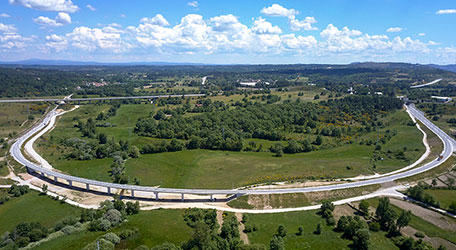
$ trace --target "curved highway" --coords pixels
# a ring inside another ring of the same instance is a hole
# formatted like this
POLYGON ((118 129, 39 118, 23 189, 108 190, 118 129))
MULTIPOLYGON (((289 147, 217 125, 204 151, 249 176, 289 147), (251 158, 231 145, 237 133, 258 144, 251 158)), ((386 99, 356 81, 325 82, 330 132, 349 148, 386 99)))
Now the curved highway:
POLYGON ((90 186, 105 187, 110 194, 110 188, 132 190, 132 197, 135 191, 147 192, 154 193, 158 200, 158 193, 167 193, 182 194, 213 195, 233 195, 256 194, 272 194, 295 193, 325 191, 358 187, 389 182, 418 174, 439 166, 449 158, 456 149, 456 141, 453 139, 424 116, 422 112, 418 110, 412 104, 407 106, 410 112, 416 119, 420 121, 440 138, 443 142, 444 148, 441 154, 443 159, 436 159, 419 167, 402 172, 374 179, 330 185, 311 187, 276 189, 188 189, 164 188, 112 183, 77 177, 57 172, 42 167, 26 159, 21 150, 25 142, 35 134, 44 129, 50 129, 49 123, 52 117, 58 115, 54 110, 50 111, 41 122, 19 138, 11 147, 10 152, 14 159, 26 167, 30 171, 36 172, 42 175, 55 180, 66 180, 71 185, 72 182, 81 183, 87 185, 87 190, 90 186))

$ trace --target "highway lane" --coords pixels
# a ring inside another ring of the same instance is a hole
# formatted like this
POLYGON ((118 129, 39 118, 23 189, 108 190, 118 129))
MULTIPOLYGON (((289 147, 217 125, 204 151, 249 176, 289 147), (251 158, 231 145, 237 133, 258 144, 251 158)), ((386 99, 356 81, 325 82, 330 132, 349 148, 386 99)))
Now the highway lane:
POLYGON ((442 140, 444 147, 442 154, 443 158, 440 160, 436 159, 422 166, 399 173, 374 179, 331 185, 312 187, 277 189, 190 189, 162 188, 111 183, 77 177, 49 170, 27 160, 22 154, 21 149, 25 141, 42 129, 50 129, 50 126, 47 126, 52 116, 58 115, 53 109, 43 120, 43 121, 19 138, 12 146, 10 150, 12 156, 20 163, 24 165, 29 169, 51 177, 56 177, 64 180, 92 185, 100 187, 131 190, 155 193, 195 194, 202 195, 213 195, 217 194, 230 195, 259 194, 272 194, 295 193, 322 191, 327 191, 341 189, 360 187, 369 185, 385 183, 411 176, 424 172, 438 166, 448 159, 456 148, 456 141, 449 136, 442 130, 436 126, 424 116, 422 112, 416 109, 413 104, 407 106, 411 114, 437 135, 442 140))
POLYGON ((63 101, 67 102, 78 101, 90 101, 109 100, 113 100, 136 99, 155 99, 159 98, 188 97, 201 97, 206 95, 204 94, 186 94, 182 95, 160 95, 142 96, 138 96, 116 97, 104 97, 82 98, 73 98, 69 97, 61 98, 49 98, 27 99, 0 99, 0 103, 17 103, 38 102, 58 102, 63 101))
POLYGON ((419 88, 431 85, 439 82, 443 80, 444 79, 437 79, 433 81, 428 83, 417 85, 412 86, 409 88, 419 88))

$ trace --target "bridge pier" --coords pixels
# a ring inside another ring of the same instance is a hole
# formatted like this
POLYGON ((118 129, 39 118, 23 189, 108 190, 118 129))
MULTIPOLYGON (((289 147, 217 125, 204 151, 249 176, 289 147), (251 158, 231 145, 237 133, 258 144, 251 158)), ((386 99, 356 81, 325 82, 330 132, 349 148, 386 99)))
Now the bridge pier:
POLYGON ((134 190, 131 190, 131 196, 134 197, 135 197, 134 194, 134 190))
POLYGON ((70 187, 72 187, 72 181, 71 180, 67 180, 70 187))
POLYGON ((211 202, 214 201, 213 196, 213 194, 210 195, 210 200, 211 202))
POLYGON ((159 199, 159 193, 158 192, 154 192, 155 196, 155 200, 158 201, 159 199))
POLYGON ((184 193, 182 193, 181 196, 181 200, 183 203, 184 199, 184 193))
POLYGON ((89 184, 87 182, 86 184, 86 189, 89 190, 90 190, 89 184))
POLYGON ((58 179, 55 175, 54 178, 54 182, 58 182, 58 179))
POLYGON ((111 188, 109 187, 107 187, 107 193, 110 194, 111 194, 111 188))

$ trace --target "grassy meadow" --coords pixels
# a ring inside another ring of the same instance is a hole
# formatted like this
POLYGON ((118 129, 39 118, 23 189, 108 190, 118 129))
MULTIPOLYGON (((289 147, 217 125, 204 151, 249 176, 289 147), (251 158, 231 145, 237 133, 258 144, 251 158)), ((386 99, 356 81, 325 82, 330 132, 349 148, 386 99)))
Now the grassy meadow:
MULTIPOLYGON (((425 151, 422 142, 422 134, 413 126, 406 125, 410 117, 403 111, 398 111, 384 118, 386 126, 379 133, 383 132, 388 129, 397 132, 396 136, 382 145, 382 151, 397 151, 406 147, 405 155, 409 161, 400 160, 393 157, 384 159, 380 161, 372 162, 373 145, 360 145, 356 140, 352 143, 346 143, 339 146, 326 148, 306 153, 286 154, 279 158, 275 157, 269 152, 238 152, 203 150, 203 149, 142 155, 136 159, 129 159, 126 163, 126 172, 132 181, 134 177, 141 179, 141 185, 159 185, 165 187, 194 188, 230 188, 259 183, 297 179, 324 179, 353 177, 362 174, 383 173, 395 170, 405 166, 417 159, 425 151)), ((87 140, 96 140, 83 137, 75 126, 77 117, 83 121, 90 117, 94 118, 101 112, 106 112, 111 106, 107 104, 100 105, 84 105, 74 111, 64 115, 59 119, 54 130, 37 141, 37 150, 55 167, 69 174, 106 181, 110 181, 109 172, 112 159, 95 159, 86 161, 68 160, 64 157, 66 152, 58 145, 61 140, 75 137, 87 140)), ((113 137, 117 140, 124 140, 139 147, 159 139, 138 136, 133 131, 136 121, 142 117, 146 117, 158 107, 152 105, 138 104, 129 104, 120 106, 116 116, 110 117, 106 122, 116 124, 116 127, 102 128, 98 126, 97 131, 107 134, 109 138, 113 137)), ((244 142, 246 146, 248 141, 255 141, 258 145, 263 144, 264 151, 277 142, 255 139, 249 139, 244 142)), ((372 132, 359 138, 359 140, 377 140, 378 132, 372 132)), ((324 138, 329 145, 335 143, 335 138, 324 138)))

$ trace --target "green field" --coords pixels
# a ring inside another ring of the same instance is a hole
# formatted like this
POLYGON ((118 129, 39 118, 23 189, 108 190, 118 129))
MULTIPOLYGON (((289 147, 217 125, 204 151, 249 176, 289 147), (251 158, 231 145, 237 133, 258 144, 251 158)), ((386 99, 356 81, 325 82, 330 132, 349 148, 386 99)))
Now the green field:
MULTIPOLYGON (((249 214, 249 222, 258 225, 258 231, 247 234, 250 242, 250 244, 259 243, 269 246, 269 241, 276 232, 278 225, 283 224, 288 232, 285 238, 286 249, 334 249, 334 246, 338 246, 338 249, 349 249, 351 241, 342 238, 342 234, 332 230, 333 228, 326 225, 325 221, 314 211, 305 211, 301 212, 296 212, 273 214, 249 214), (323 233, 319 235, 312 234, 319 222, 323 225, 323 233), (303 226, 304 232, 302 236, 295 235, 299 226, 303 226)), ((186 225, 183 219, 184 210, 154 210, 152 211, 142 211, 138 214, 129 217, 127 221, 108 232, 118 232, 124 229, 129 229, 138 228, 139 233, 117 245, 115 249, 133 249, 141 244, 150 247, 167 242, 171 242, 178 245, 191 237, 192 232, 191 228, 186 225)), ((80 249, 103 234, 104 232, 86 232, 76 232, 76 233, 58 238, 42 244, 35 249, 80 249)), ((385 232, 371 232, 371 249, 397 249, 391 241, 384 236, 385 232)))
MULTIPOLYGON (((282 224, 288 231, 285 241, 285 249, 336 249, 333 247, 337 246, 337 249, 350 249, 351 240, 343 239, 341 233, 333 232, 333 227, 327 226, 325 220, 314 211, 304 211, 300 212, 295 212, 271 214, 249 214, 249 222, 256 224, 259 228, 257 232, 249 233, 248 236, 251 243, 262 243, 269 247, 269 242, 272 237, 277 231, 278 225, 282 224), (323 231, 321 235, 317 235, 313 234, 319 222, 323 227, 323 231), (300 226, 304 228, 302 236, 296 236, 295 234, 300 226)), ((390 240, 385 237, 383 232, 371 232, 371 249, 398 249, 390 240)))
MULTIPOLYGON (((422 232, 428 236, 431 237, 439 237, 447 240, 455 244, 456 244, 456 231, 451 231, 445 230, 419 217, 414 215, 412 215, 412 219, 409 225, 417 230, 422 232)), ((367 200, 370 205, 371 206, 376 208, 378 205, 379 199, 370 199, 368 200, 367 200)), ((399 215, 402 210, 402 209, 396 206, 392 205, 391 205, 394 210, 399 215)), ((447 217, 451 220, 453 218, 447 217)))
MULTIPOLYGON (((48 196, 39 195, 39 193, 34 191, 29 191, 29 193, 19 197, 12 198, 0 206, 0 216, 1 220, 0 227, 0 235, 7 231, 11 231, 15 226, 21 222, 39 222, 46 227, 53 227, 57 221, 69 216, 79 216, 80 210, 79 208, 65 204, 60 203, 60 201, 56 201, 48 196)), ((1 192, 5 192, 7 190, 0 190, 1 192)))
MULTIPOLYGON (((116 247, 116 249, 133 249, 141 245, 146 245, 152 247, 167 242, 175 243, 176 245, 180 245, 180 243, 189 239, 191 235, 191 228, 187 226, 183 218, 184 210, 153 210, 151 211, 142 211, 138 214, 129 216, 127 221, 116 227, 108 231, 109 232, 118 232, 124 229, 132 229, 136 228, 139 230, 137 234, 130 238, 122 241, 116 247)), ((80 249, 94 240, 107 232, 97 232, 83 231, 84 232, 77 232, 73 234, 55 239, 40 245, 37 249, 64 249, 73 250, 80 249)))
POLYGON ((40 105, 34 104, 12 103, 0 103, 0 138, 9 138, 10 133, 18 133, 26 128, 31 125, 32 121, 28 119, 30 115, 37 119, 42 115, 38 113, 45 110, 47 106, 46 104, 40 105))
POLYGON ((456 202, 456 190, 446 190, 432 189, 428 189, 424 191, 430 194, 436 198, 436 199, 440 204, 441 208, 448 210, 448 209, 452 202, 456 202))
MULTIPOLYGON (((126 172, 130 179, 139 178, 142 185, 159 185, 164 187, 197 188, 228 188, 275 181, 283 181, 295 179, 347 178, 363 174, 374 174, 373 163, 371 159, 374 146, 360 145, 356 142, 352 143, 305 153, 287 154, 277 159, 271 152, 233 152, 202 150, 191 150, 142 155, 136 159, 129 159, 126 163, 126 172), (351 169, 347 170, 348 165, 351 169)), ((109 172, 112 159, 96 159, 87 161, 67 160, 63 157, 64 152, 58 144, 62 139, 75 137, 91 140, 83 137, 74 126, 76 117, 84 121, 90 117, 96 117, 100 112, 109 110, 110 105, 84 105, 78 109, 65 115, 59 120, 55 129, 37 142, 38 150, 54 167, 73 175, 101 180, 110 181, 109 172)), ((386 144, 382 145, 382 151, 395 151, 407 147, 405 156, 410 160, 406 161, 393 158, 386 158, 381 161, 375 161, 376 172, 383 173, 395 170, 410 164, 425 151, 421 141, 422 135, 415 127, 406 125, 409 118, 405 112, 398 111, 384 119, 386 126, 381 132, 387 129, 398 132, 386 144)), ((114 117, 110 118, 106 121, 118 126, 107 128, 97 128, 98 132, 103 132, 117 140, 126 140, 140 148, 144 145, 158 139, 138 136, 133 132, 133 128, 140 117, 148 116, 156 107, 149 105, 130 104, 121 106, 114 117)), ((255 141, 266 149, 274 142, 264 140, 250 139, 255 141)), ((359 139, 376 140, 378 134, 374 132, 363 136, 359 139)), ((328 137, 328 144, 334 139, 328 137)))

